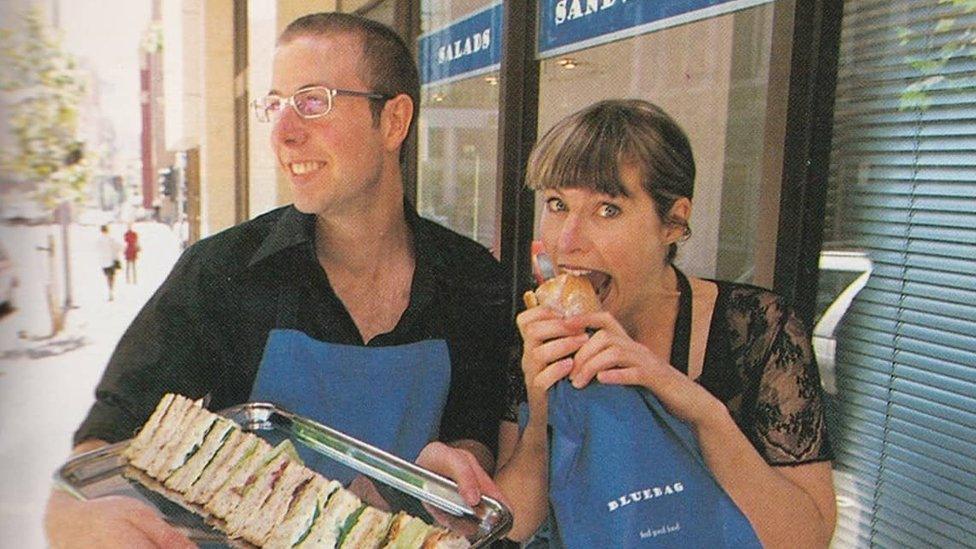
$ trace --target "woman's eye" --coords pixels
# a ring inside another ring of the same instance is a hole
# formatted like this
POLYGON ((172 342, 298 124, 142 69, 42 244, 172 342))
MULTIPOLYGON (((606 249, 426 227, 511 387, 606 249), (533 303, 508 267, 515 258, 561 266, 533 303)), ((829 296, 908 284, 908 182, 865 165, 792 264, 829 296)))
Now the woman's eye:
POLYGON ((612 218, 616 217, 621 214, 621 209, 617 206, 613 204, 604 204, 599 207, 598 213, 601 217, 608 218, 612 218))
POLYGON ((566 209, 565 203, 559 198, 555 197, 550 197, 552 198, 547 199, 545 203, 547 210, 551 212, 556 212, 565 211, 566 209))

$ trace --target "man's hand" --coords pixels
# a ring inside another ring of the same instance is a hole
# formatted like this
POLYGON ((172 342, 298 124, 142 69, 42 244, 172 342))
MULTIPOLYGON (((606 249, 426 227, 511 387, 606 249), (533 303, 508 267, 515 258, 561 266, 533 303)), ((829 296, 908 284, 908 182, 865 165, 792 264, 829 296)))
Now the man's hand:
POLYGON ((48 502, 45 518, 45 529, 50 546, 57 549, 74 547, 81 548, 97 547, 102 548, 193 548, 197 547, 188 538, 167 523, 149 506, 133 498, 117 496, 109 496, 85 501, 79 500, 55 487, 48 502))
POLYGON ((501 492, 471 451, 461 448, 453 447, 439 441, 435 441, 427 445, 420 453, 416 461, 420 466, 445 476, 457 483, 460 495, 469 505, 474 506, 478 504, 483 494, 504 502, 501 492))
MULTIPOLYGON (((77 499, 56 487, 51 492, 45 513, 44 526, 49 545, 55 549, 96 547, 103 548, 123 547, 128 548, 190 548, 197 547, 188 538, 160 518, 152 508, 136 499, 118 496, 111 496, 84 501, 77 499)), ((99 448, 109 443, 101 440, 93 439, 78 444, 72 451, 73 456, 99 448)))

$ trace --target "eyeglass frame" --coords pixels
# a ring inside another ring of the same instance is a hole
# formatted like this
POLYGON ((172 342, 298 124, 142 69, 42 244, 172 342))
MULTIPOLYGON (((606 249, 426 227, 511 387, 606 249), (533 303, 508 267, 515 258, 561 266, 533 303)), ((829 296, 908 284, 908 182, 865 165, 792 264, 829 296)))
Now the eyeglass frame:
MULTIPOLYGON (((268 108, 258 103, 270 97, 276 97, 281 100, 285 107, 291 106, 299 117, 306 120, 321 118, 329 114, 334 106, 334 97, 341 96, 363 97, 370 100, 383 101, 388 101, 396 96, 373 91, 367 92, 333 88, 317 85, 302 87, 288 97, 272 93, 266 94, 260 98, 256 98, 251 101, 251 106, 258 121, 262 123, 269 123, 273 120, 273 116, 268 116, 268 108), (306 115, 301 112, 295 102, 295 96, 312 90, 324 90, 328 99, 328 108, 322 113, 310 115, 306 115)), ((284 107, 277 112, 284 112, 284 107)))

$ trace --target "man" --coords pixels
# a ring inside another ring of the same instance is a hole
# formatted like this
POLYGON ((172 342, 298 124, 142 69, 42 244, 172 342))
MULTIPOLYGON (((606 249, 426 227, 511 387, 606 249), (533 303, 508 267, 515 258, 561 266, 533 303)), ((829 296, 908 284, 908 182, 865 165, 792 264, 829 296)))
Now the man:
MULTIPOLYGON (((402 145, 413 125, 419 96, 417 70, 405 45, 390 29, 371 21, 344 14, 315 14, 295 20, 280 36, 274 59, 271 92, 254 103, 258 119, 273 123, 271 143, 280 168, 290 181, 295 202, 190 247, 123 337, 96 391, 97 401, 75 436, 76 452, 128 437, 144 422, 163 393, 173 391, 197 398, 209 395, 212 410, 251 400, 270 400, 300 414, 307 415, 457 479, 470 503, 493 486, 484 471, 492 471, 504 395, 504 366, 510 322, 507 293, 499 265, 483 247, 419 217, 404 200, 401 167, 402 145)), ((47 532, 54 546, 185 545, 189 542, 142 506, 123 498, 79 502, 54 492, 48 505, 47 532)))

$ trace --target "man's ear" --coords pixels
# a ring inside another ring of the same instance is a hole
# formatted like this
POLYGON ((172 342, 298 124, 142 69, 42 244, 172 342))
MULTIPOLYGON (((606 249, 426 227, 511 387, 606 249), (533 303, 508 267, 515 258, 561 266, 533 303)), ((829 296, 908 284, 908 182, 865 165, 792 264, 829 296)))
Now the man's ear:
POLYGON ((381 129, 386 147, 389 151, 399 150, 407 136, 414 113, 414 105, 412 99, 406 94, 401 93, 385 103, 381 118, 381 129))

